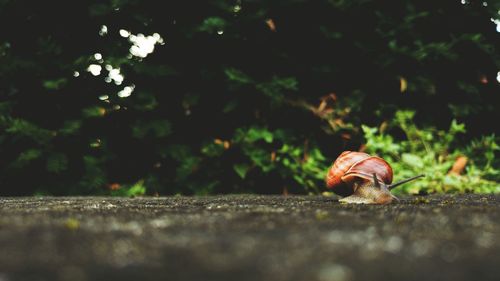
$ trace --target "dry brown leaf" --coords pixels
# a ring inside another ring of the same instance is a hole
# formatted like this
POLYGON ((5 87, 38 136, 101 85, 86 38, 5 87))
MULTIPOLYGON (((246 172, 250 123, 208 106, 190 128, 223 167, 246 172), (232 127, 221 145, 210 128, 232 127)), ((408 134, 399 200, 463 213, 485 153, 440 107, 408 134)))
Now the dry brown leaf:
POLYGON ((341 136, 342 139, 346 140, 350 140, 351 138, 351 134, 347 133, 342 133, 341 136))
POLYGON ((358 150, 360 152, 365 152, 367 148, 366 144, 361 144, 361 145, 358 150))
POLYGON ((267 18, 266 23, 271 31, 276 32, 276 26, 273 20, 274 19, 268 19, 267 18))
POLYGON ((287 187, 285 187, 287 186, 283 187, 282 195, 284 196, 288 196, 289 194, 287 187))
POLYGON ((407 89, 408 84, 406 79, 404 77, 400 77, 400 92, 402 93, 406 91, 407 89))
POLYGON ((122 186, 118 183, 110 183, 112 184, 108 184, 109 191, 110 190, 115 191, 120 189, 121 187, 122 186))
POLYGON ((448 173, 449 174, 459 175, 462 174, 468 161, 468 158, 464 156, 459 156, 455 161, 452 167, 448 173))

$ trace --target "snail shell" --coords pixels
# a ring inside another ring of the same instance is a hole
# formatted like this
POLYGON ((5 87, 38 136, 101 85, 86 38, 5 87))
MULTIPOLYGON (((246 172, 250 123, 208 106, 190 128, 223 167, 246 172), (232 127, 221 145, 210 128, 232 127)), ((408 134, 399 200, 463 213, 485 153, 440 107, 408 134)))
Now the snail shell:
POLYGON ((342 196, 348 196, 352 194, 356 191, 355 188, 360 185, 355 185, 356 182, 361 183, 369 181, 373 181, 373 174, 376 174, 376 177, 379 182, 386 185, 391 185, 393 178, 393 171, 390 165, 386 161, 379 157, 373 156, 362 152, 344 151, 334 162, 328 171, 326 178, 326 185, 335 193, 342 196))

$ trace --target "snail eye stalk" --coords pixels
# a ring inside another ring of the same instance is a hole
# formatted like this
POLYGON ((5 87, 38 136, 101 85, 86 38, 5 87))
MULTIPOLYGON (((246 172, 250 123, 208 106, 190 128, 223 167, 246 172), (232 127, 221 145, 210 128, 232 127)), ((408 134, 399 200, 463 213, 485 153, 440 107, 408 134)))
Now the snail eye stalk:
POLYGON ((375 173, 373 173, 373 178, 374 186, 378 188, 379 188, 381 187, 379 182, 375 173))
POLYGON ((419 175, 403 180, 400 181, 395 183, 388 186, 389 190, 391 190, 396 187, 403 184, 425 176, 426 175, 423 174, 419 175))

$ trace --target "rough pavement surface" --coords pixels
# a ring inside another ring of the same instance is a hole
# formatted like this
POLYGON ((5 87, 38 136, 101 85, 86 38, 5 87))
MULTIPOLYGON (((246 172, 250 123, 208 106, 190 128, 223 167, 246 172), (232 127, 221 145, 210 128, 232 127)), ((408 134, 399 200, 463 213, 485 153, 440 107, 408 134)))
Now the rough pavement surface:
POLYGON ((0 198, 0 280, 195 280, 304 280, 308 281, 401 280, 500 280, 500 195, 476 195, 407 197, 395 204, 383 206, 343 205, 333 198, 314 196, 273 196, 232 195, 208 197, 131 198, 87 197, 55 198, 0 198))

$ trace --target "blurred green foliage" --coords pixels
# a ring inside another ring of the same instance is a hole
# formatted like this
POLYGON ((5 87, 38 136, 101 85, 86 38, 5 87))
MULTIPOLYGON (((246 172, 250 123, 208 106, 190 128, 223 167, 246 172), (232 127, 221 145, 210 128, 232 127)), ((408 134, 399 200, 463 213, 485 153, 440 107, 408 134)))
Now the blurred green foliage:
POLYGON ((274 193, 316 193, 324 190, 323 178, 329 164, 344 150, 358 150, 366 144, 367 150, 387 158, 394 166, 396 179, 426 170, 427 178, 402 188, 400 192, 498 192, 498 130, 494 120, 500 120, 500 85, 496 80, 500 65, 500 37, 492 21, 499 18, 500 3, 479 1, 381 1, 369 0, 335 1, 278 0, 274 1, 210 0, 199 3, 120 0, 61 1, 3 0, 0 4, 0 173, 0 195, 47 194, 106 194, 128 196, 147 194, 205 194, 239 192, 274 193), (469 160, 463 176, 447 175, 458 155, 466 155, 469 160), (157 43, 146 52, 137 46, 137 41, 153 40, 157 43))
POLYGON ((415 111, 397 111, 395 117, 389 124, 385 123, 381 128, 362 126, 366 140, 366 152, 379 155, 389 162, 395 172, 395 181, 410 177, 419 174, 427 175, 418 181, 399 188, 394 192, 416 194, 422 193, 459 192, 500 192, 500 185, 497 181, 500 175, 499 162, 494 156, 500 149, 494 135, 483 137, 468 144, 463 144, 457 141, 458 135, 466 133, 464 124, 460 124, 453 120, 448 130, 440 130, 430 127, 419 130, 414 122, 415 111), (463 173, 450 173, 455 162, 464 155, 467 159, 467 164, 463 173), (401 140, 397 140, 387 131, 398 130, 403 132, 405 137, 401 140))
POLYGON ((122 186, 114 185, 118 187, 117 188, 116 190, 111 190, 111 195, 114 196, 125 196, 130 197, 141 196, 146 194, 146 186, 144 186, 144 180, 139 180, 139 181, 133 184, 122 186))

